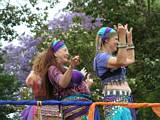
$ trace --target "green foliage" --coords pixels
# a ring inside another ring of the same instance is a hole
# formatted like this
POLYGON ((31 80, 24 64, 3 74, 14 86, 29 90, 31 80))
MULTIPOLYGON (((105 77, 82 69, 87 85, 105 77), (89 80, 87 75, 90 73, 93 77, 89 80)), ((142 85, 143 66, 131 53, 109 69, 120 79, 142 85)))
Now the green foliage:
POLYGON ((91 33, 91 31, 87 31, 83 29, 79 26, 78 25, 74 25, 69 31, 68 33, 64 35, 66 42, 67 45, 69 49, 71 55, 79 55, 81 59, 81 63, 82 63, 80 67, 86 67, 90 72, 92 69, 92 61, 94 54, 95 56, 95 51, 94 51, 95 49, 93 39, 94 41, 94 34, 93 30, 91 33))
MULTIPOLYGON (((18 93, 19 88, 19 84, 17 80, 16 80, 14 76, 9 75, 3 72, 3 64, 4 60, 2 59, 2 55, 4 54, 0 53, 1 54, 0 57, 0 72, 1 70, 0 75, 0 100, 17 100, 17 99, 19 96, 19 91, 18 93)), ((17 111, 17 108, 14 106, 10 105, 8 106, 0 106, 0 118, 3 120, 10 120, 10 118, 6 117, 8 116, 5 116, 9 114, 17 111)))
POLYGON ((18 83, 14 77, 15 76, 6 75, 8 74, 2 74, 1 72, 0 77, 0 96, 1 94, 0 99, 6 100, 13 99, 17 99, 18 85, 18 83))
MULTIPOLYGON (((18 95, 19 97, 18 92, 18 88, 19 86, 16 79, 12 76, 5 74, 0 74, 0 100, 17 100, 18 95)), ((17 110, 16 106, 8 105, 10 106, 0 106, 0 118, 3 120, 9 120, 6 115, 10 114, 11 113, 16 112, 17 110)))

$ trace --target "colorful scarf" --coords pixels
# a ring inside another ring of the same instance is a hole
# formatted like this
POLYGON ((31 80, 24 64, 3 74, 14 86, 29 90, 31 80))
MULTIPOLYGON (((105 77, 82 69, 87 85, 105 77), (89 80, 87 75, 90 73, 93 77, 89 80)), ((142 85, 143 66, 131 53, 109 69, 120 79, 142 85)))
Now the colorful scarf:
POLYGON ((44 106, 30 106, 23 110, 21 114, 21 120, 60 120, 61 118, 60 109, 59 111, 59 106, 57 105, 46 105, 44 106))
MULTIPOLYGON (((74 120, 78 118, 81 120, 88 120, 88 114, 89 106, 79 106, 70 105, 66 106, 63 106, 62 109, 63 119, 66 120, 74 120)), ((83 101, 81 102, 85 101, 83 102, 87 101, 91 101, 89 95, 79 94, 78 95, 74 95, 66 97, 61 101, 83 101)))

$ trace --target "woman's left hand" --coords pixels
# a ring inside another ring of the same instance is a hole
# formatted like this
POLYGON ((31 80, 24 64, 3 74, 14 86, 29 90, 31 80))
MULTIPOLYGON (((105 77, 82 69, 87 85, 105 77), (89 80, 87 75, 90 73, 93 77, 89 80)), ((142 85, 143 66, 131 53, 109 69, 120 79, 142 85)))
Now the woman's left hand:
POLYGON ((93 83, 93 79, 91 77, 90 79, 90 74, 87 75, 86 83, 88 87, 91 87, 93 83))
POLYGON ((83 67, 80 72, 82 73, 84 77, 87 75, 87 71, 85 67, 83 67))

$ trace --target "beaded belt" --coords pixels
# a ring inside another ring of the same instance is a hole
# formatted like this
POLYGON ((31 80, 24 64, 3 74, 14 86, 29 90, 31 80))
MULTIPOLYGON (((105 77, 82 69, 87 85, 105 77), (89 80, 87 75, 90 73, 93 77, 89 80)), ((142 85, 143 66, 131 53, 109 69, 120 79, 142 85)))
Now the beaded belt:
POLYGON ((105 97, 106 96, 110 95, 123 96, 130 96, 131 94, 131 92, 130 91, 120 90, 108 90, 104 92, 105 97))
POLYGON ((103 85, 114 84, 120 84, 126 81, 126 77, 122 75, 116 75, 118 76, 114 76, 107 78, 106 77, 103 81, 102 79, 101 81, 103 85))

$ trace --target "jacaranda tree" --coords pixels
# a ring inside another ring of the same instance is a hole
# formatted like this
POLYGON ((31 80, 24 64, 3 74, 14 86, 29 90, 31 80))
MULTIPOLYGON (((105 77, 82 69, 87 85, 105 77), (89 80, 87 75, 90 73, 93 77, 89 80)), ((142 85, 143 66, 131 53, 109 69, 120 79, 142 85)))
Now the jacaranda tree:
POLYGON ((23 83, 29 73, 31 69, 31 63, 32 59, 36 54, 39 51, 41 51, 47 47, 53 39, 61 39, 65 40, 72 55, 80 54, 82 61, 82 66, 86 66, 89 70, 93 69, 91 68, 92 60, 94 52, 92 52, 94 49, 93 40, 95 39, 94 36, 94 31, 95 31, 97 27, 101 26, 101 19, 94 19, 91 17, 87 16, 83 13, 65 13, 67 14, 63 14, 57 18, 55 18, 49 22, 48 26, 48 30, 43 29, 45 31, 41 33, 41 37, 37 38, 29 36, 20 36, 18 40, 20 44, 17 46, 13 46, 15 45, 11 44, 5 47, 6 55, 5 69, 9 74, 13 74, 23 83), (88 54, 88 52, 92 53, 93 54, 88 54))

